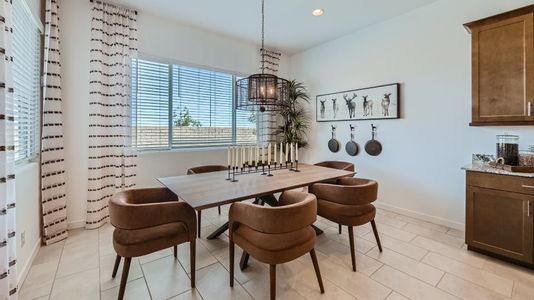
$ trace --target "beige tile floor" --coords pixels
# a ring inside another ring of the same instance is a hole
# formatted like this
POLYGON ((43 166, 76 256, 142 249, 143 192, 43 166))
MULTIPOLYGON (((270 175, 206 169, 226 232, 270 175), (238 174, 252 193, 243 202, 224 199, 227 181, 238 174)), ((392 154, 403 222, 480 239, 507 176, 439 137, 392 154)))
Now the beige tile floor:
MULTIPOLYGON (((463 232, 383 210, 378 210, 377 223, 384 248, 383 254, 378 251, 370 226, 362 226, 355 229, 358 272, 352 272, 347 233, 345 228, 342 235, 337 234, 337 225, 320 218, 316 224, 326 232, 318 237, 316 247, 326 292, 320 295, 310 257, 306 256, 281 266, 277 271, 277 299, 428 299, 534 299, 534 272, 468 251, 463 242, 463 232)), ((125 299, 269 299, 268 268, 252 259, 248 269, 242 273, 237 267, 235 288, 228 287, 228 236, 222 235, 218 240, 208 241, 204 237, 225 221, 228 207, 224 207, 220 217, 214 209, 203 211, 203 237, 197 245, 197 289, 191 289, 189 280, 188 245, 180 245, 177 261, 172 254, 172 250, 168 249, 132 260, 125 299)), ((67 240, 53 245, 41 248, 20 291, 20 299, 117 299, 120 271, 116 279, 110 278, 115 255, 111 243, 112 226, 107 225, 97 230, 72 230, 67 240)))

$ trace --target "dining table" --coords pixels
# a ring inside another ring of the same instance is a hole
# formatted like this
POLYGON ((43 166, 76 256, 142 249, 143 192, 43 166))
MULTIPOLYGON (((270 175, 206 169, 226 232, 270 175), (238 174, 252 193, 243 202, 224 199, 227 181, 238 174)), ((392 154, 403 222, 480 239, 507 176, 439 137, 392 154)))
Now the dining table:
MULTIPOLYGON (((309 186, 315 183, 329 181, 348 176, 354 176, 355 172, 300 163, 297 170, 293 168, 271 168, 270 172, 271 176, 266 175, 262 172, 258 172, 253 168, 237 173, 234 180, 229 176, 229 172, 225 171, 156 178, 159 182, 196 210, 201 210, 241 201, 253 199, 255 204, 262 205, 267 204, 271 206, 277 206, 276 194, 285 191, 309 186)), ((207 239, 215 239, 228 229, 228 221, 207 237, 207 239)), ((247 267, 249 255, 243 252, 240 263, 241 270, 247 267)), ((317 234, 322 232, 315 227, 317 234)))

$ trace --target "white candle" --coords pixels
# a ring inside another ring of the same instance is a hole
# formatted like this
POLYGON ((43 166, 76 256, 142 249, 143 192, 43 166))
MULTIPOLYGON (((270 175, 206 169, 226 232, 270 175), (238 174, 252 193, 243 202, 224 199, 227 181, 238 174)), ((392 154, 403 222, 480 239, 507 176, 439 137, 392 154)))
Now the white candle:
POLYGON ((293 143, 291 143, 290 146, 290 162, 292 163, 294 159, 294 150, 293 143))
POLYGON ((295 144, 296 150, 296 158, 295 158, 297 162, 299 158, 298 157, 298 143, 295 144))
POLYGON ((265 162, 265 147, 262 146, 261 149, 261 158, 262 162, 265 162))
POLYGON ((231 164, 231 151, 230 149, 232 148, 228 147, 227 150, 227 165, 230 166, 231 164))
POLYGON ((239 151, 237 150, 240 150, 236 148, 238 147, 234 147, 234 153, 235 159, 234 164, 236 168, 239 166, 239 151))
POLYGON ((285 159, 286 163, 287 162, 289 161, 288 156, 289 158, 288 154, 289 156, 289 143, 286 143, 285 159))
POLYGON ((267 162, 270 166, 271 160, 271 143, 269 143, 268 146, 268 153, 267 158, 267 162))
POLYGON ((283 149, 282 145, 283 146, 282 142, 280 142, 280 162, 282 165, 283 161, 283 149))
POLYGON ((260 159, 260 149, 258 145, 256 145, 256 158, 255 163, 256 161, 256 167, 258 166, 258 162, 260 159))
POLYGON ((235 162, 234 162, 235 160, 234 149, 232 146, 230 150, 231 154, 231 159, 230 164, 233 168, 235 166, 235 162))
POLYGON ((277 160, 277 145, 275 142, 274 147, 274 152, 273 157, 274 163, 276 166, 277 160))
POLYGON ((252 160, 253 162, 252 155, 252 148, 253 150, 252 146, 249 146, 249 160, 248 164, 249 166, 252 165, 252 160))

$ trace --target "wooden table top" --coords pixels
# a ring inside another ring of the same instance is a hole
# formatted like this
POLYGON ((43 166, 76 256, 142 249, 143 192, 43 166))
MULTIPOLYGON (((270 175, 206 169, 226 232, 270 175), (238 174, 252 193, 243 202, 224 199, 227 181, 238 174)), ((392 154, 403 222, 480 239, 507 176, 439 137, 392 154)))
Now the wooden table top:
POLYGON ((299 164, 299 168, 302 172, 293 172, 286 169, 273 171, 271 172, 274 176, 268 177, 259 173, 254 173, 236 176, 237 182, 231 182, 226 180, 228 171, 158 178, 157 180, 186 202, 196 209, 204 209, 235 202, 276 193, 291 189, 307 186, 319 182, 354 175, 355 172, 334 169, 312 165, 304 164, 299 164))

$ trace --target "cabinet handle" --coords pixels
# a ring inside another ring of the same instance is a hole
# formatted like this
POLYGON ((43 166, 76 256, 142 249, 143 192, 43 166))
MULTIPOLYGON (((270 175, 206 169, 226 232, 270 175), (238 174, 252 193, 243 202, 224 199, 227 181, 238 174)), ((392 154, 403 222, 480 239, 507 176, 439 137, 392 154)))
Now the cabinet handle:
POLYGON ((528 116, 531 116, 532 112, 532 102, 529 101, 527 107, 527 112, 528 116))
POLYGON ((534 189, 534 186, 528 185, 522 185, 523 189, 524 188, 534 189))
POLYGON ((527 200, 527 217, 530 217, 530 200, 527 200))

